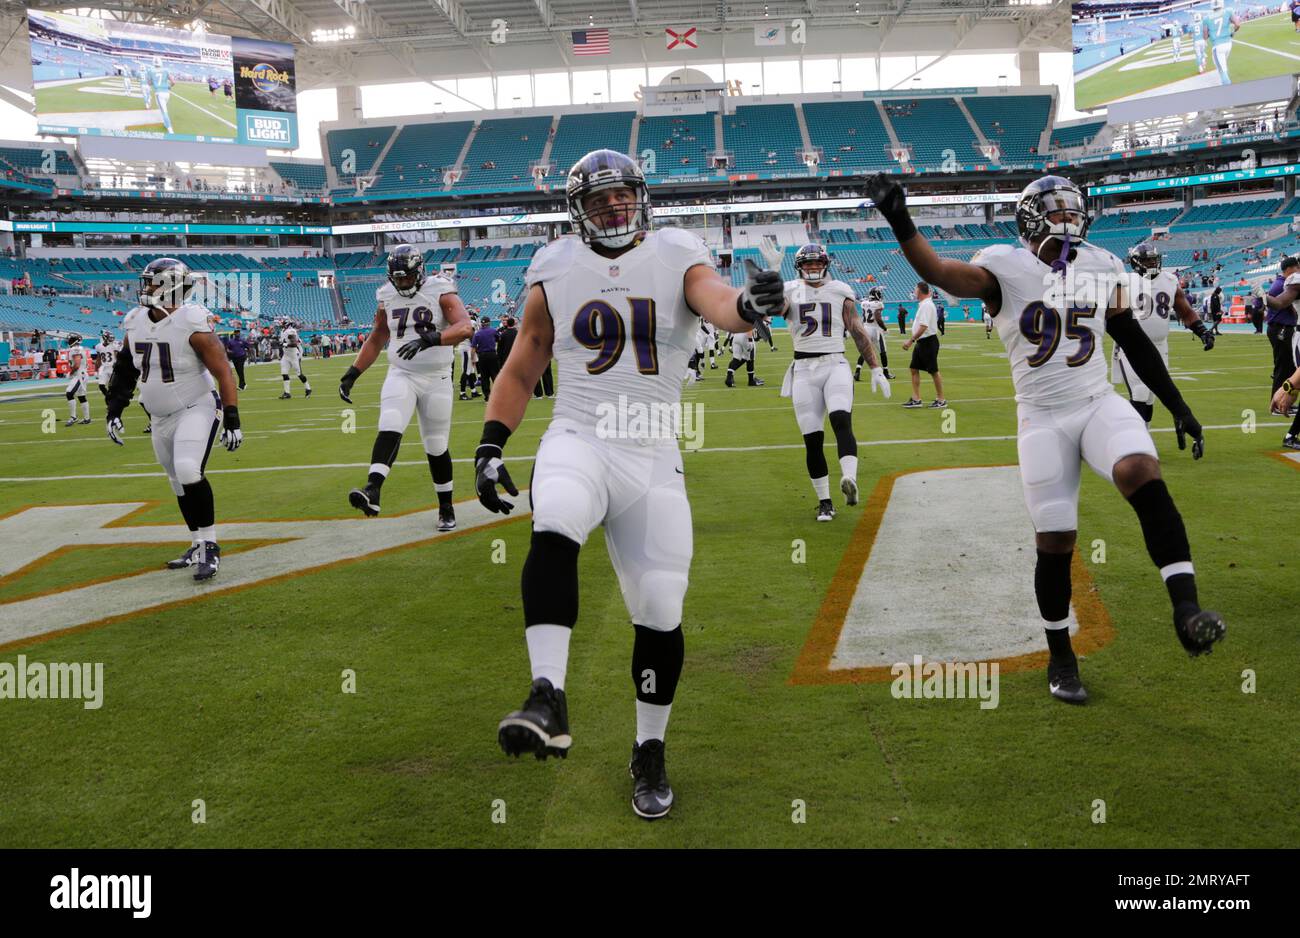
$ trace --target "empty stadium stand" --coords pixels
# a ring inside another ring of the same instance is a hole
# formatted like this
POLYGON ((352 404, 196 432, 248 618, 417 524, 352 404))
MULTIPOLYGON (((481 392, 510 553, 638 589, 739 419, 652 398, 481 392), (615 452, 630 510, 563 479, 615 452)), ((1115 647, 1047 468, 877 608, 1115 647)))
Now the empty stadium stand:
POLYGON ((1051 97, 1046 95, 1010 95, 1003 97, 964 96, 961 100, 987 139, 1001 149, 1001 162, 1026 162, 1039 159, 1038 146, 1051 109, 1051 97))
POLYGON ((553 119, 548 116, 486 120, 481 122, 462 166, 462 176, 456 188, 471 187, 477 189, 496 187, 507 189, 532 185, 533 181, 529 171, 531 165, 542 157, 553 119))
POLYGON ((872 171, 896 165, 888 151, 890 139, 874 101, 812 102, 802 106, 811 144, 822 149, 821 169, 848 172, 872 171))
POLYGON ((715 137, 712 114, 685 114, 641 118, 637 147, 639 153, 649 149, 655 153, 654 172, 647 172, 648 179, 685 175, 701 175, 710 174, 709 158, 715 149, 715 137))
POLYGON ((740 172, 791 172, 805 170, 799 155, 802 145, 794 104, 763 105, 738 106, 734 114, 723 119, 724 135, 724 148, 732 154, 732 168, 740 172))
POLYGON ((633 121, 636 115, 632 110, 606 113, 564 114, 560 119, 549 159, 553 169, 552 176, 563 177, 577 160, 593 149, 610 149, 624 153, 628 152, 633 121))

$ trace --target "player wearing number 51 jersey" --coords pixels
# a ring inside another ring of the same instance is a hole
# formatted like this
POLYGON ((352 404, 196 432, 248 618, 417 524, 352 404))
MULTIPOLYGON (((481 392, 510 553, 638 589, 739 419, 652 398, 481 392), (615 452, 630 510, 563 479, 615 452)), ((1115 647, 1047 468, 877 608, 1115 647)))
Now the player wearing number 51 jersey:
POLYGON ((1158 352, 1133 317, 1122 265, 1116 256, 1084 241, 1090 220, 1081 190, 1064 177, 1044 176, 1024 188, 1017 205, 1018 245, 998 245, 978 252, 970 263, 940 258, 911 221, 902 189, 887 175, 868 178, 866 192, 894 230, 906 258, 921 277, 957 297, 981 299, 993 314, 1010 359, 1018 409, 1018 455, 1024 495, 1036 533, 1035 591, 1050 651, 1049 690, 1057 698, 1077 703, 1087 700, 1067 629, 1071 593, 1070 566, 1077 534, 1077 507, 1081 461, 1115 485, 1137 512, 1150 556, 1162 575, 1171 600, 1177 638, 1192 656, 1207 652, 1226 632, 1222 616, 1200 609, 1186 530, 1161 475, 1155 448, 1143 420, 1116 395, 1108 382, 1102 345, 1103 329, 1121 347, 1136 373, 1173 414, 1180 450, 1192 436, 1194 457, 1201 457, 1204 444, 1201 428, 1171 380, 1158 352))
POLYGON ((216 539, 214 496, 204 470, 219 427, 223 445, 232 452, 242 443, 236 388, 223 347, 212 332, 207 308, 187 301, 196 281, 186 265, 173 258, 158 258, 147 265, 140 277, 139 303, 123 318, 123 343, 116 355, 107 396, 107 432, 114 444, 123 445, 124 433, 121 417, 138 383, 141 401, 152 419, 152 445, 179 503, 182 515, 192 535, 192 547, 167 565, 169 569, 195 568, 194 580, 207 580, 217 573, 221 553, 216 539))
POLYGON ((853 376, 843 353, 846 335, 852 336, 862 358, 869 364, 872 392, 880 390, 887 399, 891 390, 873 344, 858 311, 855 294, 849 285, 829 277, 829 254, 821 244, 806 244, 797 252, 793 263, 800 277, 783 284, 787 308, 783 311, 793 338, 794 358, 786 373, 780 396, 792 398, 797 424, 806 446, 806 464, 818 502, 816 521, 831 521, 836 514, 829 493, 829 473, 824 448, 824 423, 828 417, 835 437, 841 473, 840 488, 850 506, 858 503, 857 468, 857 445, 852 426, 853 376))
MULTIPOLYGON (((1155 243, 1147 241, 1133 247, 1128 254, 1129 265, 1136 276, 1128 280, 1134 314, 1142 329, 1160 354, 1164 365, 1168 367, 1168 343, 1170 320, 1175 316, 1201 340, 1206 351, 1214 347, 1215 337, 1192 309, 1173 273, 1161 270, 1162 260, 1155 243)), ((1154 413, 1154 395, 1137 374, 1118 344, 1113 348, 1111 382, 1125 384, 1132 405, 1149 425, 1154 413)))
POLYGON ((431 472, 439 505, 438 531, 449 531, 456 527, 452 496, 452 463, 448 447, 453 396, 452 381, 453 347, 471 336, 472 326, 453 282, 441 276, 425 277, 423 253, 409 244, 395 248, 388 258, 388 282, 376 291, 377 310, 373 329, 341 381, 340 396, 348 403, 354 382, 376 359, 381 349, 388 348, 389 369, 381 391, 379 430, 372 451, 372 461, 366 486, 349 492, 350 503, 370 517, 379 514, 381 488, 390 471, 413 412, 417 414, 422 441, 431 472))
POLYGON ((696 346, 700 318, 734 334, 747 332, 760 317, 783 306, 781 274, 748 265, 748 286, 738 290, 723 282, 704 243, 692 233, 670 228, 652 231, 648 189, 638 165, 624 154, 602 149, 585 155, 569 172, 566 195, 574 234, 555 240, 536 255, 527 274, 528 291, 521 330, 492 393, 475 464, 479 500, 492 511, 508 512, 495 487, 519 494, 502 460, 504 444, 522 419, 537 382, 552 356, 559 366, 553 420, 539 443, 529 496, 533 511, 533 538, 522 576, 525 635, 534 680, 526 703, 499 723, 498 740, 507 754, 566 755, 571 743, 564 689, 570 635, 579 615, 578 553, 592 531, 600 525, 635 633, 631 666, 636 698, 636 736, 631 761, 634 812, 647 819, 666 815, 674 802, 664 763, 664 736, 684 658, 681 618, 693 548, 693 533, 676 434, 683 374, 696 346))

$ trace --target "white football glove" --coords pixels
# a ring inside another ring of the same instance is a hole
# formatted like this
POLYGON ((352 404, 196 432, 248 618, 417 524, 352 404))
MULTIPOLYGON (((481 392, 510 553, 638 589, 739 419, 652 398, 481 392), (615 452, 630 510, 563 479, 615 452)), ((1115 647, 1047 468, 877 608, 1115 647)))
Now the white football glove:
POLYGON ((874 394, 879 389, 885 399, 891 398, 891 387, 889 382, 884 375, 884 371, 882 367, 876 367, 871 370, 871 389, 874 394))
POLYGON ((221 436, 220 441, 227 450, 232 452, 238 449, 242 443, 242 430, 237 428, 232 430, 223 430, 221 436))
POLYGON ((119 417, 110 417, 106 423, 107 435, 111 441, 118 445, 124 445, 125 432, 122 422, 119 417))

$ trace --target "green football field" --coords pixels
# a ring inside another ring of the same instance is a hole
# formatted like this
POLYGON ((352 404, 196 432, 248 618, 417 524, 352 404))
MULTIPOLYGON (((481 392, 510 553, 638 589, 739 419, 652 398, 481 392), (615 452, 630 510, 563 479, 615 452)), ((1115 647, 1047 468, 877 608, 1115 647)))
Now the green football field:
MULTIPOLYGON (((1130 54, 1095 73, 1075 81, 1075 107, 1085 110, 1140 93, 1180 90, 1166 86, 1197 76, 1198 68, 1193 39, 1189 33, 1183 37, 1180 61, 1173 61, 1173 39, 1165 39, 1130 54)), ((1278 14, 1252 20, 1243 24, 1234 36, 1229 58, 1229 74, 1233 83, 1244 82, 1300 70, 1300 36, 1295 30, 1288 14, 1278 14)), ((1206 73, 1211 80, 1207 87, 1219 84, 1207 42, 1206 73)))
MULTIPOLYGON (((457 402, 451 436, 462 530, 439 536, 432 527, 385 547, 375 534, 435 500, 414 427, 385 488, 383 516, 361 519, 345 496, 366 477, 384 363, 357 382, 354 433, 335 388, 351 357, 305 361, 316 393, 281 402, 277 366, 252 366, 240 404, 246 443, 234 455, 215 448, 208 465, 226 557, 216 582, 195 587, 183 571, 143 598, 138 586, 185 546, 177 509, 132 406, 124 448, 106 440, 99 392, 92 394, 94 425, 66 428, 62 390, 0 406, 0 536, 7 552, 29 548, 47 529, 18 527, 32 506, 83 505, 67 517, 105 513, 0 582, 0 629, 77 627, 5 646, 0 661, 103 663, 103 706, 86 710, 80 700, 0 699, 0 842, 9 847, 426 846, 1294 847, 1300 842, 1296 614, 1300 583, 1293 522, 1300 466, 1279 457, 1283 419, 1268 416, 1269 347, 1263 337, 1229 334, 1209 354, 1186 332, 1171 335, 1172 370, 1208 434, 1205 460, 1177 451, 1167 412, 1157 408, 1154 437, 1190 535, 1203 604, 1226 615, 1229 635, 1211 656, 1189 660, 1174 637, 1167 598, 1129 505, 1102 480, 1084 471, 1075 607, 1100 609, 1114 631, 1081 662, 1092 701, 1077 709, 1050 699, 1040 667, 1004 671, 996 709, 968 700, 896 699, 889 683, 823 680, 805 658, 858 557, 901 545, 882 518, 890 481, 924 469, 1013 465, 1015 418, 1007 360, 978 326, 951 326, 941 358, 952 413, 904 410, 906 356, 893 333, 894 396, 888 402, 855 385, 863 504, 819 525, 790 404, 777 395, 790 341, 758 356, 767 387, 724 389, 720 369, 684 393, 705 412, 702 447, 683 455, 696 539, 685 612, 686 662, 666 742, 676 803, 669 818, 651 825, 632 815, 627 760, 634 731, 630 628, 600 534, 581 554, 581 608, 567 680, 574 746, 567 761, 507 760, 496 744, 496 721, 523 701, 529 683, 518 582, 530 531, 521 511, 494 525, 475 524, 471 462, 485 405, 457 402), (270 541, 297 541, 291 572, 232 589, 270 541), (169 525, 165 536, 129 540, 133 527, 169 525), (162 608, 123 614, 122 596, 162 608)), ((913 572, 870 584, 890 614, 858 626, 883 629, 923 595, 941 591, 972 631, 988 627, 989 601, 1022 581, 1033 542, 1027 516, 992 517, 975 483, 967 496, 924 506, 952 523, 951 536, 901 546, 915 554, 913 572), (1024 538, 962 581, 957 547, 1008 521, 1024 538)), ((507 463, 522 484, 551 405, 537 400, 507 449, 507 463)))
MULTIPOLYGON (((68 119, 68 115, 85 115, 81 122, 88 126, 108 126, 120 130, 165 132, 161 119, 130 122, 121 127, 105 124, 114 112, 148 112, 157 116, 156 102, 146 108, 139 91, 139 79, 132 79, 132 94, 123 93, 121 78, 107 77, 37 89, 35 93, 38 114, 51 119, 68 119), (99 113, 109 114, 104 120, 93 117, 99 113)), ((215 96, 209 93, 206 83, 175 82, 168 107, 175 134, 232 137, 236 135, 236 109, 233 98, 226 98, 220 88, 215 96)))

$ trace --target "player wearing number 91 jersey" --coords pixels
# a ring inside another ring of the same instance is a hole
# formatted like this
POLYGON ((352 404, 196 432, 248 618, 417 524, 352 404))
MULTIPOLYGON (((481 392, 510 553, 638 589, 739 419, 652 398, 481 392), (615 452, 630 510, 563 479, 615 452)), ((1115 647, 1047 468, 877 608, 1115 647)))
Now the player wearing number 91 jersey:
POLYGON ((984 248, 969 263, 939 257, 911 220, 902 188, 887 175, 868 178, 866 192, 897 235, 904 256, 922 278, 956 297, 980 299, 992 313, 1010 357, 1017 401, 1019 466, 1024 495, 1036 535, 1035 592, 1049 647, 1048 683, 1051 695, 1074 704, 1087 699, 1069 637, 1071 559, 1077 537, 1077 506, 1082 461, 1116 486, 1138 514, 1149 554, 1168 588, 1177 638, 1191 656, 1207 652, 1226 632, 1222 616, 1200 608, 1186 530, 1161 475, 1156 451, 1144 422, 1109 386, 1102 346, 1103 328, 1124 351, 1137 374, 1172 413, 1180 449, 1191 435, 1195 459, 1203 455, 1202 429, 1174 385, 1159 354, 1134 318, 1120 259, 1084 240, 1090 220, 1082 192, 1066 178, 1046 175, 1025 187, 1016 205, 1020 244, 984 248))
POLYGON ((640 168, 626 155, 602 149, 585 155, 568 173, 567 198, 574 235, 564 236, 537 253, 527 274, 528 293, 520 333, 493 389, 476 461, 476 484, 483 506, 507 514, 513 506, 501 499, 495 486, 519 494, 503 461, 503 447, 522 418, 537 382, 553 356, 559 365, 553 418, 538 446, 529 496, 533 512, 532 543, 521 575, 525 632, 533 679, 527 701, 498 724, 498 740, 506 754, 567 755, 571 742, 564 691, 570 634, 578 618, 578 553, 592 531, 600 525, 635 633, 631 659, 636 698, 636 735, 631 762, 634 813, 649 819, 667 814, 674 800, 664 761, 664 736, 684 658, 681 618, 693 548, 693 532, 676 435, 683 422, 680 407, 682 376, 695 347, 700 317, 731 333, 747 333, 758 319, 783 305, 780 273, 748 267, 746 288, 738 290, 722 281, 707 248, 695 234, 671 228, 652 232, 648 189, 640 168))
POLYGON ((409 245, 400 245, 388 258, 388 282, 377 290, 374 328, 342 379, 339 396, 350 404, 353 383, 376 359, 381 348, 388 348, 389 369, 381 391, 379 429, 372 451, 372 461, 366 485, 349 493, 349 502, 368 516, 379 515, 381 489, 397 456, 403 434, 415 412, 439 505, 438 531, 450 531, 456 527, 449 439, 453 396, 452 373, 453 347, 471 336, 472 327, 453 281, 441 276, 425 277, 423 253, 409 245))

